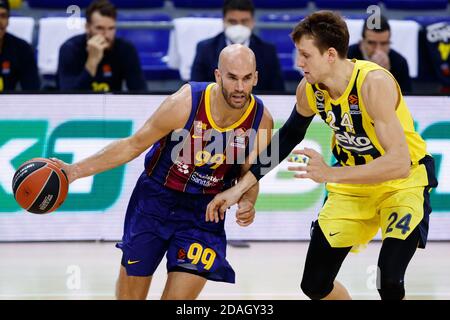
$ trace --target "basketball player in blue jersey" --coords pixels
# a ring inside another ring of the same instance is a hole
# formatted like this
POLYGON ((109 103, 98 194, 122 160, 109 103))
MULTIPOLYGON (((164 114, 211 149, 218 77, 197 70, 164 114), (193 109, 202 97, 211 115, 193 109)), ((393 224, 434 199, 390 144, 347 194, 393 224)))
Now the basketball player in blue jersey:
MULTIPOLYGON (((114 168, 130 161, 152 146, 145 159, 145 170, 139 178, 128 205, 122 241, 117 245, 123 253, 116 294, 118 299, 146 299, 153 274, 166 254, 168 277, 161 299, 196 299, 208 280, 235 283, 235 273, 226 259, 226 238, 223 220, 218 223, 205 221, 206 206, 216 194, 230 187, 235 179, 244 174, 250 167, 249 157, 255 158, 261 150, 265 149, 270 140, 273 121, 261 100, 250 93, 257 82, 257 76, 255 56, 251 50, 241 45, 232 45, 223 49, 220 55, 218 68, 215 72, 216 83, 192 83, 184 85, 179 91, 168 97, 143 126, 131 137, 114 142, 96 154, 77 163, 69 165, 55 159, 66 172, 70 182, 114 168), (180 132, 185 134, 180 141, 180 132)), ((240 197, 236 216, 238 225, 246 226, 252 223, 254 218, 254 204, 259 190, 256 185, 240 197)))
MULTIPOLYGON (((336 13, 329 11, 320 11, 308 16, 295 27, 291 35, 298 51, 297 65, 304 71, 304 79, 300 82, 296 93, 297 103, 289 119, 272 139, 268 149, 276 153, 279 159, 285 159, 303 138, 314 115, 320 116, 333 131, 332 150, 338 164, 332 167, 328 166, 320 154, 312 149, 296 150, 294 158, 306 159, 306 166, 291 166, 290 170, 296 172, 295 177, 326 184, 328 195, 317 220, 313 223, 311 240, 307 254, 301 287, 304 293, 312 299, 350 299, 350 295, 342 284, 335 280, 342 263, 349 252, 364 246, 381 230, 383 241, 378 262, 378 290, 382 299, 399 300, 405 297, 404 278, 406 269, 417 248, 425 248, 430 212, 429 190, 437 186, 433 159, 426 150, 426 143, 414 129, 414 121, 403 98, 399 85, 388 71, 371 62, 346 59, 349 39, 349 34, 345 21, 336 13), (279 146, 273 146, 279 140, 279 146)), ((265 166, 258 160, 235 186, 216 196, 207 208, 207 220, 217 219, 227 207, 233 204, 264 175, 265 166)), ((268 168, 273 167, 278 163, 272 162, 268 168)))

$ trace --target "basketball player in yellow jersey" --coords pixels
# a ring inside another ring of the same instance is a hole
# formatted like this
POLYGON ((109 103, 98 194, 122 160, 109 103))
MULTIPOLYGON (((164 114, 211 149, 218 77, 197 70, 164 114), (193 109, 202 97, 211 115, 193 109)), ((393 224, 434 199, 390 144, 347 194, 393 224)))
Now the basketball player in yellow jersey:
MULTIPOLYGON (((328 195, 317 221, 313 223, 312 236, 307 255, 301 287, 304 293, 312 299, 350 299, 349 293, 335 278, 347 254, 368 243, 381 228, 383 242, 378 261, 379 273, 378 290, 382 299, 404 299, 404 273, 417 247, 424 248, 427 238, 429 215, 431 211, 429 200, 430 188, 437 186, 433 158, 426 152, 426 144, 414 129, 413 120, 396 81, 389 72, 374 63, 346 59, 349 39, 349 34, 345 21, 338 15, 330 11, 320 11, 308 16, 295 27, 291 35, 298 51, 298 66, 304 71, 304 78, 300 83, 296 92, 297 104, 288 120, 273 138, 269 149, 282 161, 302 139, 314 115, 320 116, 333 131, 332 148, 337 164, 332 167, 328 166, 320 154, 313 149, 296 150, 297 158, 309 158, 306 166, 293 166, 289 168, 297 178, 308 178, 320 183, 325 182, 328 195)), ((260 158, 247 174, 232 188, 216 196, 207 208, 207 219, 213 219, 221 215, 225 208, 237 202, 240 195, 263 177, 265 166, 260 158)))

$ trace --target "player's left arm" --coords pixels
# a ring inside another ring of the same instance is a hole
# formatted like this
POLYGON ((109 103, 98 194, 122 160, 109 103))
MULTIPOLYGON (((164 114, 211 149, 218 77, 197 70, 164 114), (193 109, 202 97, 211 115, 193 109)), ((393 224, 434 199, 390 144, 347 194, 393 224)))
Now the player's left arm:
MULTIPOLYGON (((390 180, 408 177, 410 169, 410 156, 404 132, 400 122, 396 114, 396 109, 400 100, 400 95, 395 82, 387 73, 381 70, 376 70, 368 74, 362 86, 362 98, 366 106, 367 111, 373 120, 376 134, 379 141, 386 153, 365 165, 350 166, 342 167, 329 167, 324 161, 321 155, 311 149, 307 149, 294 153, 304 154, 310 157, 308 165, 303 170, 307 172, 294 175, 299 178, 310 178, 317 182, 329 182, 363 184, 384 182, 390 180)), ((290 171, 301 171, 299 170, 292 170, 293 166, 290 171)))
MULTIPOLYGON (((241 177, 243 177, 249 170, 251 166, 255 161, 259 153, 266 149, 270 142, 272 137, 272 133, 274 125, 273 119, 269 111, 265 108, 254 142, 254 145, 247 158, 245 163, 241 165, 241 177)), ((259 183, 256 183, 244 193, 238 202, 238 209, 236 212, 236 222, 241 226, 247 226, 253 222, 255 215, 254 205, 256 201, 259 191, 259 183)), ((207 210, 206 221, 219 221, 219 216, 223 221, 227 207, 225 202, 227 190, 215 196, 215 200, 218 204, 223 202, 223 207, 220 207, 219 210, 207 210)))

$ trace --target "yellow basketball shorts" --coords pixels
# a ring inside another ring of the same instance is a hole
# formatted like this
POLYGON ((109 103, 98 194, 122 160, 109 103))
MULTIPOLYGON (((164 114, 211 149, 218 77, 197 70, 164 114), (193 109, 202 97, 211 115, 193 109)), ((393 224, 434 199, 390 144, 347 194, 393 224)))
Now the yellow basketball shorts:
POLYGON ((390 237, 404 240, 420 224, 424 232, 421 232, 421 247, 425 246, 428 227, 428 216, 430 212, 428 200, 429 196, 427 187, 415 187, 417 188, 404 189, 389 193, 367 196, 355 196, 330 192, 328 197, 319 215, 319 224, 328 241, 332 247, 353 247, 352 251, 357 251, 358 247, 363 246, 372 240, 381 227, 382 239, 390 237))
POLYGON ((357 185, 327 184, 328 196, 318 218, 319 224, 329 243, 332 247, 352 247, 352 251, 356 252, 360 246, 364 246, 373 239, 380 229, 383 240, 387 238, 406 239, 415 228, 419 227, 420 235, 419 249, 425 247, 428 234, 429 216, 431 212, 429 191, 436 187, 438 183, 435 176, 434 161, 432 157, 427 155, 411 171, 410 175, 407 179, 372 185, 362 185, 355 187, 357 185))

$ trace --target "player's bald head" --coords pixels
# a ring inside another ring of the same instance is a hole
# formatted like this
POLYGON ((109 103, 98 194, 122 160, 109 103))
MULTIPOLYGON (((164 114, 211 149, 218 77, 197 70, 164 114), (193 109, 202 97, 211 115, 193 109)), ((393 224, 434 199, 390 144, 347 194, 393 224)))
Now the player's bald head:
POLYGON ((257 83, 258 77, 258 73, 256 70, 256 59, 252 50, 240 44, 234 44, 224 48, 221 52, 219 58, 218 67, 215 71, 215 75, 216 81, 220 86, 223 96, 230 107, 234 109, 241 109, 245 107, 250 100, 250 96, 253 88, 257 83))
POLYGON ((234 71, 241 70, 241 72, 252 72, 252 73, 256 71, 256 59, 254 54, 252 50, 247 47, 240 44, 233 44, 224 48, 221 52, 219 56, 218 68, 222 73, 233 70, 234 71))

